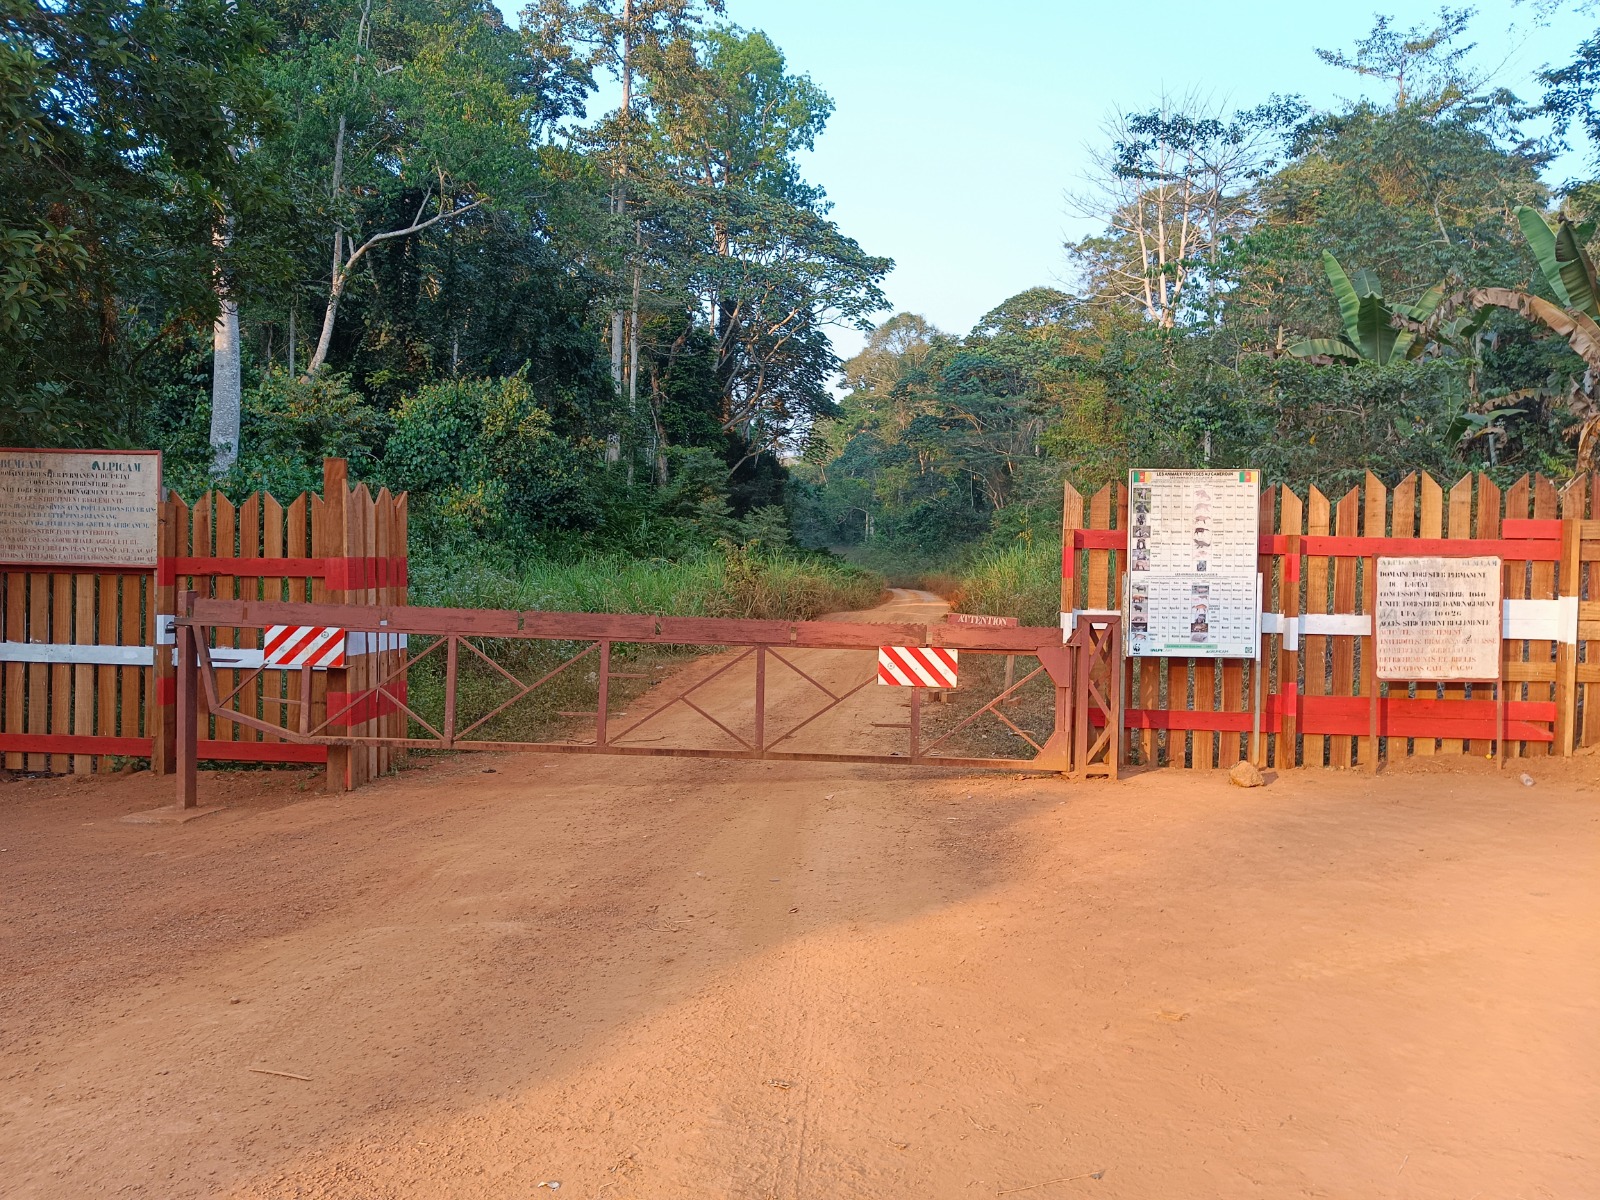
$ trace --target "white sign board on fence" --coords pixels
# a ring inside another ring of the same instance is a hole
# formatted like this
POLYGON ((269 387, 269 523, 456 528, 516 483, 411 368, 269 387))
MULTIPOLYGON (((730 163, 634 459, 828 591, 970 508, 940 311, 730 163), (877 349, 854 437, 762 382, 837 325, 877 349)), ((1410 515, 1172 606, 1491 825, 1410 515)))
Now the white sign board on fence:
POLYGON ((1205 658, 1256 657, 1258 642, 1259 473, 1254 470, 1133 470, 1129 476, 1129 517, 1126 586, 1128 649, 1133 656, 1175 656, 1205 658))
POLYGON ((1497 557, 1378 557, 1376 583, 1376 674, 1379 679, 1397 681, 1493 681, 1499 678, 1502 629, 1501 560, 1497 557))
POLYGON ((134 567, 154 569, 157 561, 161 459, 158 451, 73 451, 0 448, 0 565, 64 567, 134 567))

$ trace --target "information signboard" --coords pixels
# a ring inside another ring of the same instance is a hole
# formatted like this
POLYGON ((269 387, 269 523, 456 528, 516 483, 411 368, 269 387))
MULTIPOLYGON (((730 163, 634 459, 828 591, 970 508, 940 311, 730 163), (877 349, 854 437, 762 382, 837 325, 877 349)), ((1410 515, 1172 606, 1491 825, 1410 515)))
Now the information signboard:
POLYGON ((1379 679, 1390 681, 1495 681, 1499 678, 1502 631, 1501 559, 1497 558, 1378 557, 1376 575, 1376 674, 1379 679))
POLYGON ((19 566, 70 567, 155 568, 157 560, 161 462, 159 451, 93 451, 25 449, 0 449, 0 564, 19 566))
POLYGON ((1128 569, 1125 578, 1129 653, 1135 656, 1175 656, 1209 658, 1256 657, 1259 642, 1258 561, 1259 548, 1259 473, 1254 470, 1133 470, 1129 476, 1128 569))

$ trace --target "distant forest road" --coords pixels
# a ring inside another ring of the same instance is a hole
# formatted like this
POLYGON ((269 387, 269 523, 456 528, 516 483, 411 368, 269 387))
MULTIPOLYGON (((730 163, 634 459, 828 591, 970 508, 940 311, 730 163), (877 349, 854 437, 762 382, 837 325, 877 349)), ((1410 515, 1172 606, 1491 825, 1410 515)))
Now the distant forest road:
MULTIPOLYGON (((1371 778, 1348 772, 1290 772, 1248 792, 1215 775, 1148 771, 1115 784, 879 767, 660 759, 454 755, 347 796, 322 796, 307 772, 211 772, 201 786, 227 810, 180 828, 126 825, 117 816, 167 801, 170 784, 147 777, 7 782, 0 796, 0 1195, 41 1200, 102 1196, 530 1198, 556 1182, 563 1196, 599 1198, 1030 1197, 1495 1197, 1592 1195, 1600 1158, 1600 891, 1593 861, 1600 806, 1594 758, 1531 761, 1532 789, 1482 763, 1424 759, 1371 778)), ((929 619, 943 610, 928 594, 900 592, 871 619, 929 619)), ((813 652, 807 669, 844 678, 864 668, 860 652, 813 652)), ((875 736, 856 709, 819 733, 841 745, 875 736)), ((885 723, 903 719, 898 690, 872 687, 864 703, 885 723)), ((700 719, 679 706, 659 736, 688 736, 700 719)), ((772 686, 801 705, 801 684, 775 675, 772 686)))

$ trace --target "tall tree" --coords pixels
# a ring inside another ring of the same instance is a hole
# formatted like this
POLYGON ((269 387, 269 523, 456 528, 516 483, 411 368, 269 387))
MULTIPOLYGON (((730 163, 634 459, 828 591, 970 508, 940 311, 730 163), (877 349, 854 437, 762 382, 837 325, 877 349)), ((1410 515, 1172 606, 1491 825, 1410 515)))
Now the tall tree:
POLYGON ((12 441, 75 442, 132 438, 142 405, 159 385, 152 367, 188 337, 212 326, 217 310, 216 280, 224 275, 244 290, 285 265, 280 251, 259 243, 221 244, 214 239, 218 212, 233 212, 266 224, 280 214, 271 181, 231 154, 235 138, 255 136, 270 127, 274 109, 258 69, 269 31, 250 11, 222 0, 166 0, 134 5, 111 0, 67 0, 49 5, 7 0, 0 8, 0 291, 0 434, 12 441))
POLYGON ((724 430, 742 436, 755 451, 775 448, 796 424, 830 408, 827 384, 837 364, 824 330, 832 322, 866 325, 868 315, 885 306, 880 283, 891 261, 866 254, 831 221, 824 192, 802 179, 796 157, 813 145, 831 110, 831 101, 808 77, 789 74, 781 51, 763 34, 723 26, 692 38, 675 38, 643 62, 651 108, 643 220, 659 277, 695 298, 712 334, 724 430))
POLYGON ((310 379, 325 365, 332 345, 341 301, 352 281, 374 251, 437 227, 453 226, 494 199, 513 207, 531 190, 534 168, 533 135, 548 107, 533 82, 543 76, 527 58, 524 38, 508 30, 487 0, 339 0, 277 57, 272 83, 291 103, 292 135, 270 148, 282 168, 304 181, 309 195, 321 189, 321 206, 330 227, 332 250, 320 332, 304 374, 310 379))

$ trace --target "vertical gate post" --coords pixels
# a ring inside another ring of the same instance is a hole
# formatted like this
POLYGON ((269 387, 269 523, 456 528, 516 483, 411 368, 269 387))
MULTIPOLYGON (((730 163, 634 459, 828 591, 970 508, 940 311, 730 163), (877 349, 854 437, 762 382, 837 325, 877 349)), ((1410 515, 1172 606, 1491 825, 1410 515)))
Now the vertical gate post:
MULTIPOLYGON (((314 545, 313 555, 338 564, 326 575, 328 603, 349 603, 349 493, 346 462, 342 459, 325 458, 323 472, 323 527, 313 529, 314 542, 320 537, 320 544, 314 545)), ((328 744, 324 790, 343 793, 351 788, 351 748, 347 745, 328 744)), ((350 703, 349 669, 331 669, 326 672, 329 715, 350 703)), ((328 720, 328 732, 334 735, 349 734, 350 716, 346 715, 328 720)))
MULTIPOLYGON (((197 778, 198 734, 197 713, 198 657, 196 647, 196 630, 187 624, 176 627, 176 713, 175 745, 177 788, 177 808, 189 811, 197 807, 197 778)), ((185 610, 189 608, 191 593, 186 596, 185 610)))
POLYGON ((154 775, 166 775, 174 770, 176 758, 176 732, 181 727, 174 711, 175 693, 174 663, 163 639, 162 621, 177 612, 175 562, 181 537, 186 548, 187 530, 178 530, 178 519, 187 519, 187 510, 180 510, 165 488, 158 509, 157 565, 150 600, 148 639, 154 650, 151 691, 147 694, 146 731, 152 738, 151 768, 154 775))
POLYGON ((607 721, 608 715, 611 643, 608 639, 602 639, 599 644, 599 659, 596 722, 596 745, 603 748, 607 743, 607 721))
POLYGON ((761 645, 756 648, 755 681, 755 717, 754 736, 758 750, 763 756, 766 749, 765 724, 766 666, 767 646, 761 645))

